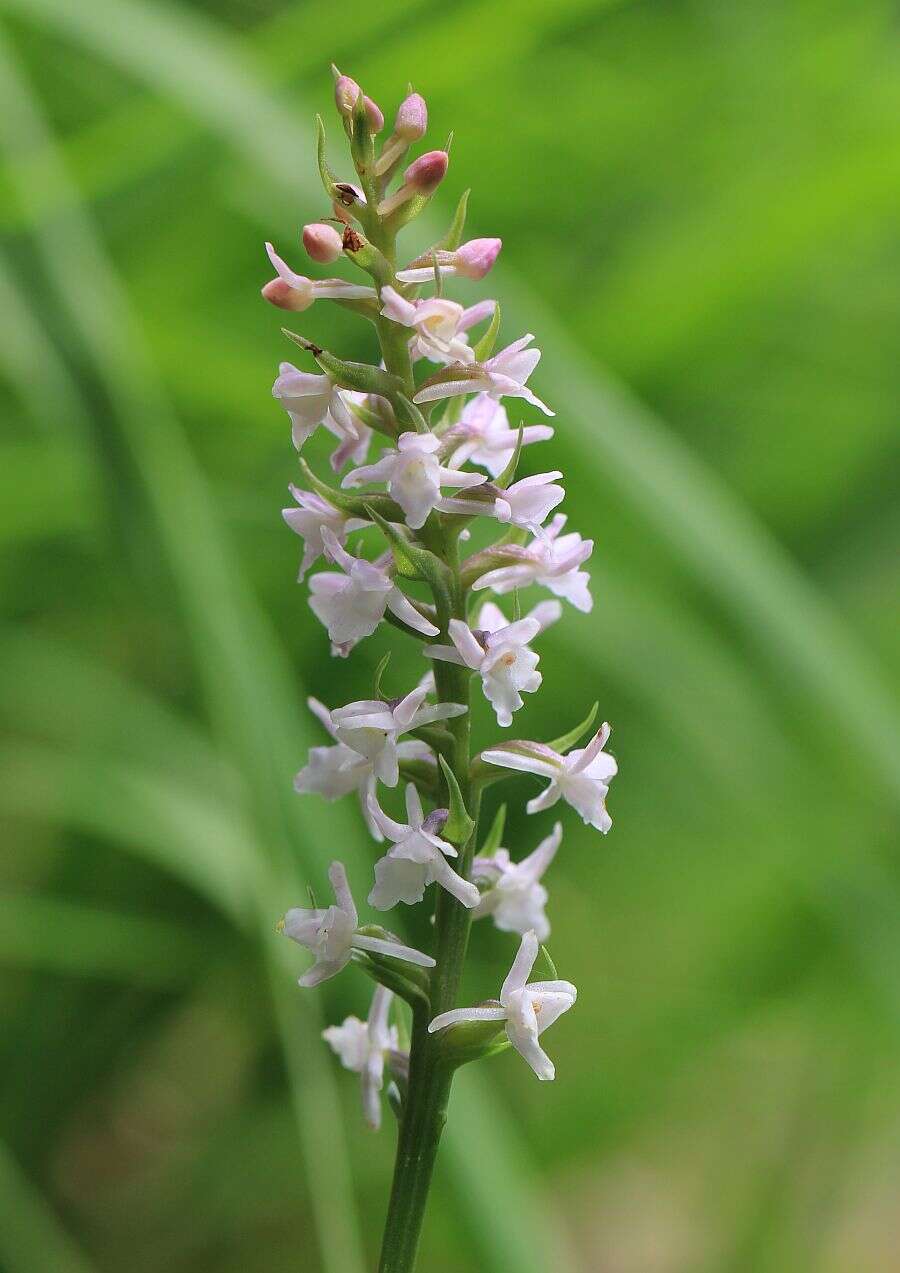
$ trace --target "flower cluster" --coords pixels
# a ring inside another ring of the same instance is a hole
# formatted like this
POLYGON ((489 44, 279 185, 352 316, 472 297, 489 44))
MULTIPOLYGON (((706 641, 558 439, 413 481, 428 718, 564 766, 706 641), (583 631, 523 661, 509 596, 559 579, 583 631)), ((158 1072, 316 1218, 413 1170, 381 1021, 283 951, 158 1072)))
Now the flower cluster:
POLYGON ((554 1078, 554 1068, 538 1036, 576 1001, 575 986, 558 978, 543 944, 550 935, 546 875, 563 842, 560 822, 531 851, 515 854, 503 845, 503 806, 486 837, 477 828, 481 792, 514 770, 548 780, 525 808, 534 815, 564 800, 591 826, 606 834, 612 823, 605 803, 617 764, 607 750, 608 724, 590 734, 593 719, 551 743, 517 738, 472 751, 470 716, 473 689, 482 692, 503 731, 541 685, 540 652, 543 633, 562 618, 565 602, 584 614, 593 606, 586 564, 594 544, 566 526, 562 474, 554 468, 519 477, 519 464, 554 434, 550 424, 509 420, 510 401, 554 415, 528 384, 541 356, 528 333, 495 352, 501 311, 493 298, 466 305, 444 294, 444 286, 487 277, 502 247, 499 238, 464 239, 465 197, 444 237, 398 267, 397 234, 427 207, 448 170, 448 152, 432 149, 409 162, 409 150, 427 132, 427 103, 414 91, 400 104, 392 130, 379 147, 385 116, 352 79, 335 71, 335 99, 355 170, 353 181, 339 180, 327 164, 324 128, 319 120, 319 168, 327 200, 321 220, 303 227, 301 242, 312 263, 346 265, 357 277, 312 279, 294 271, 269 243, 265 248, 277 275, 261 289, 267 302, 297 314, 325 299, 369 321, 380 351, 372 365, 344 361, 296 332, 287 334, 318 366, 312 371, 282 362, 272 393, 289 417, 294 448, 305 453, 322 429, 336 440, 330 483, 316 476, 303 453, 284 520, 303 542, 299 579, 308 577, 309 605, 341 658, 387 622, 420 646, 420 665, 395 699, 384 692, 385 660, 376 674, 373 697, 334 707, 308 700, 329 741, 311 750, 294 788, 332 801, 355 792, 371 838, 380 844, 367 902, 380 913, 434 899, 432 954, 421 953, 379 925, 362 925, 341 862, 330 866, 334 905, 288 910, 281 930, 314 956, 299 984, 312 987, 354 962, 378 984, 366 1022, 352 1016, 324 1034, 345 1067, 360 1074, 366 1121, 379 1127, 386 1069, 393 1106, 404 1120, 434 1071, 512 1046, 542 1080, 554 1078), (498 998, 464 1009, 455 1003, 468 926, 484 916, 521 941, 498 998), (390 1016, 398 998, 411 1007, 411 1048, 402 1047, 407 1020, 390 1016), (519 592, 533 587, 543 591, 525 611, 519 592), (528 981, 537 960, 548 964, 548 979, 528 981), (406 812, 388 811, 402 789, 406 812))

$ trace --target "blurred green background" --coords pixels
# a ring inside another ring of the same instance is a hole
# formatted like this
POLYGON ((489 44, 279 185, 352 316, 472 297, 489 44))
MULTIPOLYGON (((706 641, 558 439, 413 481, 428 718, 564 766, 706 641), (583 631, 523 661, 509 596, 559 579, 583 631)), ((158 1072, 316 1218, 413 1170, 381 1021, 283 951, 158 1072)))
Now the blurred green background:
MULTIPOLYGON (((328 64, 333 58, 392 114, 409 80, 428 97, 433 146, 455 129, 452 162, 431 225, 472 185, 469 234, 503 236, 502 260, 480 293, 502 299, 506 339, 532 330, 545 353, 533 385, 558 410, 556 440, 529 466, 566 469, 571 524, 595 538, 593 615, 568 614, 543 645, 544 689, 517 718, 517 733, 547 738, 571 726, 598 697, 620 762, 607 840, 570 819, 550 880, 553 958, 581 995, 548 1041, 560 1077, 544 1087, 510 1054, 460 1075, 425 1237, 422 1267, 432 1273, 881 1273, 898 1265, 900 966, 897 542, 900 118, 896 6, 886 0, 455 3, 242 0, 0 0, 2 539, 0 666, 0 1265, 5 1273, 160 1273, 166 1271, 363 1273, 375 1260, 395 1137, 362 1130, 356 1085, 317 1040, 323 1024, 366 1009, 367 987, 349 974, 306 996, 293 984, 305 958, 271 930, 340 854, 361 894, 372 853, 354 807, 294 797, 290 779, 321 734, 302 704, 310 690, 333 705, 366 695, 390 636, 382 633, 336 663, 294 580, 300 549, 278 514, 297 470, 284 415, 270 399, 283 317, 260 302, 267 236, 299 267, 298 226, 325 213, 310 146, 313 112, 323 110, 339 161, 328 64)), ((363 326, 320 305, 293 325, 350 357, 372 357, 363 326)), ((492 994, 508 962, 511 939, 477 927, 466 993, 492 994)), ((524 853, 553 821, 514 814, 506 843, 524 853)), ((408 937, 427 941, 422 915, 405 914, 408 937)), ((430 240, 421 225, 407 235, 411 254, 430 240)))

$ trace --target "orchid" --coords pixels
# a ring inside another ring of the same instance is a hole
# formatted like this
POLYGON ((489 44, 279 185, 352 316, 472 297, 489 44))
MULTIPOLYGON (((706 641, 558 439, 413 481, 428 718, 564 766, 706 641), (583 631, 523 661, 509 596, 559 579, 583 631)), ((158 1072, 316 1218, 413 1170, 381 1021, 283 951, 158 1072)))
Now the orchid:
POLYGON ((326 554, 344 573, 319 573, 310 579, 310 607, 327 629, 334 652, 344 655, 360 640, 374 632, 388 610, 409 627, 427 636, 439 635, 439 629, 421 614, 392 580, 385 567, 348 554, 328 526, 322 526, 321 535, 326 554))
POLYGON ((312 987, 337 974, 349 963, 354 950, 372 952, 427 968, 436 964, 432 958, 393 939, 371 936, 359 932, 358 914, 343 865, 334 861, 329 868, 329 879, 335 894, 335 904, 325 909, 293 908, 286 913, 279 928, 287 937, 313 952, 315 961, 311 969, 298 980, 302 987, 312 987))
POLYGON ((340 1026, 330 1026, 322 1032, 322 1036, 339 1058, 344 1068, 360 1074, 363 1112, 366 1123, 375 1131, 381 1126, 381 1092, 383 1087, 385 1060, 395 1069, 405 1069, 406 1055, 400 1052, 397 1027, 389 1024, 389 1014, 393 993, 380 985, 374 993, 370 1010, 365 1022, 354 1016, 348 1016, 340 1026))
POLYGON ((476 919, 491 916, 498 930, 523 934, 533 929, 540 941, 546 941, 551 932, 545 909, 548 898, 547 889, 539 882, 556 854, 562 839, 562 824, 557 821, 551 835, 542 840, 533 852, 518 863, 513 862, 507 849, 501 847, 490 857, 475 857, 472 870, 473 880, 486 886, 472 915, 476 919))
POLYGON ((396 450, 387 451, 379 462, 350 471, 341 484, 344 488, 353 487, 372 482, 387 482, 388 492, 400 505, 405 513, 407 524, 411 529, 421 529, 433 508, 441 506, 441 486, 465 490, 481 484, 487 480, 483 474, 461 472, 442 465, 437 457, 442 443, 436 435, 407 432, 400 435, 396 450))
POLYGON ((468 709, 464 704, 444 703, 429 705, 425 701, 429 689, 421 684, 403 698, 392 703, 382 700, 361 700, 331 712, 331 722, 336 739, 367 760, 376 777, 387 786, 396 786, 399 778, 398 737, 418 728, 465 714, 468 709))
POLYGON ((382 314, 393 321, 414 330, 411 352, 414 359, 425 358, 437 363, 474 362, 474 354, 465 335, 468 330, 494 313, 495 301, 484 301, 465 309, 459 303, 440 297, 409 301, 389 285, 381 291, 382 314))
POLYGON ((545 744, 529 742, 512 743, 503 748, 488 749, 481 753, 482 759, 490 764, 549 778, 549 785, 542 793, 527 803, 526 810, 532 814, 551 808, 561 797, 578 812, 586 825, 591 825, 605 834, 611 829, 612 823, 605 804, 610 782, 617 772, 616 760, 603 750, 610 734, 610 727, 605 722, 585 748, 573 749, 564 756, 545 744))
POLYGON ((554 431, 550 425, 530 425, 516 431, 509 426, 507 413, 501 402, 486 393, 480 393, 464 406, 460 421, 445 436, 444 441, 456 444, 450 458, 450 465, 457 468, 467 461, 486 468, 493 478, 497 478, 502 474, 513 457, 520 434, 522 447, 552 438, 554 431))
POLYGON ((390 909, 399 902, 414 904, 422 900, 425 888, 434 881, 467 907, 475 907, 479 901, 478 889, 455 872, 447 861, 447 857, 458 857, 457 849, 436 834, 447 820, 448 810, 436 809, 426 817, 416 788, 411 782, 406 788, 407 824, 398 823, 385 814, 373 796, 369 801, 369 809, 373 820, 385 836, 393 842, 392 848, 375 865, 375 884, 368 898, 370 905, 380 910, 390 909))
POLYGON ((304 491, 291 484, 289 489, 298 506, 282 510, 282 514, 287 525, 304 540, 304 549, 298 576, 298 582, 303 580, 307 570, 326 551, 322 533, 327 528, 339 544, 343 545, 348 534, 367 525, 366 520, 350 516, 336 508, 316 493, 304 491))
POLYGON ((456 364, 465 374, 456 379, 453 374, 457 367, 450 367, 447 372, 435 377, 416 393, 413 401, 420 404, 474 392, 484 392, 493 398, 510 397, 522 398, 551 417, 555 413, 528 388, 526 383, 541 358, 540 350, 527 348, 535 338, 529 334, 508 345, 504 350, 469 369, 463 364, 456 364))
POLYGON ((276 272, 276 278, 267 283, 262 290, 263 297, 278 308, 298 312, 306 310, 318 299, 353 301, 376 300, 377 294, 372 287, 348 283, 340 279, 312 280, 293 271, 275 251, 273 245, 266 242, 266 252, 276 272))
POLYGON ((501 988, 499 1001, 470 1008, 454 1009, 438 1015, 428 1025, 429 1034, 452 1026, 472 1022, 505 1022, 507 1038, 541 1080, 554 1080, 555 1067, 538 1042, 539 1035, 576 1003, 577 990, 571 982, 561 980, 527 983, 540 949, 538 937, 531 929, 523 936, 513 964, 501 988))
POLYGON ((472 745, 482 712, 470 713, 474 693, 482 692, 503 730, 545 681, 536 640, 570 606, 586 614, 592 606, 587 565, 594 542, 566 529, 564 475, 547 465, 527 477, 517 473, 524 448, 555 436, 549 424, 509 420, 505 399, 553 416, 529 384, 542 357, 530 333, 493 353, 500 330, 500 308, 489 298, 467 305, 449 292, 458 279, 481 280, 490 271, 502 246, 499 238, 464 239, 465 196, 447 233, 413 260, 398 249, 398 235, 430 205, 450 169, 448 148, 407 153, 427 133, 428 104, 411 86, 383 140, 384 113, 355 80, 335 69, 335 101, 355 172, 332 173, 321 120, 318 153, 325 201, 302 230, 309 260, 326 267, 342 259, 368 276, 367 285, 299 276, 268 246, 278 276, 263 289, 267 300, 301 314, 321 297, 368 321, 380 348, 368 363, 342 359, 299 331, 286 333, 311 361, 305 370, 283 362, 272 393, 288 413, 297 450, 321 427, 337 439, 330 461, 341 489, 317 476, 303 458, 303 484, 289 486, 295 505, 282 511, 285 522, 304 542, 298 578, 308 578, 309 606, 328 632, 332 653, 344 657, 385 622, 400 630, 373 672, 371 695, 333 708, 307 700, 327 736, 294 777, 295 791, 333 801, 352 796, 380 850, 372 855, 368 903, 379 912, 428 904, 434 958, 381 927, 361 925, 342 865, 331 864, 335 904, 288 910, 281 929, 314 956, 300 983, 314 986, 352 964, 378 984, 367 1019, 351 1016, 323 1033, 344 1066, 361 1077, 365 1120, 378 1128, 386 1070, 392 1075, 389 1099, 400 1121, 397 1161, 379 1268, 413 1273, 423 1214, 455 1069, 513 1047, 545 1081, 556 1074, 539 1037, 577 998, 568 980, 528 982, 542 941, 549 936, 547 873, 563 842, 560 822, 527 854, 503 839, 503 813, 485 837, 478 823, 482 789, 522 771, 546 779, 547 787, 524 806, 532 815, 564 802, 601 833, 612 826, 606 805, 617 761, 605 751, 608 724, 579 748, 588 723, 550 743, 525 740, 472 745), (500 934, 519 934, 520 947, 496 1000, 459 1008, 457 995, 473 921, 489 917, 500 934), (401 1017, 390 1023, 394 994, 411 1011, 410 1052, 399 1049, 401 1017), (517 591, 533 584, 551 593, 523 614, 517 591), (402 785, 406 810, 400 821, 384 790, 402 785), (515 595, 512 616, 477 594, 515 595), (383 440, 380 456, 368 461, 375 433, 383 440), (490 323, 476 341, 471 332, 486 319, 490 323))
POLYGON ((561 607, 558 603, 547 603, 539 616, 535 614, 508 624, 498 607, 487 604, 482 609, 478 628, 474 631, 462 620, 450 619, 449 632, 453 646, 431 645, 424 650, 429 657, 463 665, 480 674, 485 696, 494 708, 499 726, 508 727, 512 722, 512 714, 524 705, 520 692, 535 692, 540 686, 543 678, 536 670, 539 656, 529 649, 529 644, 545 626, 559 618, 561 607))
MULTIPOLYGON (((339 739, 331 712, 317 698, 311 697, 307 701, 310 709, 334 741, 334 745, 312 747, 309 752, 307 764, 294 777, 294 790, 301 794, 317 794, 332 802, 355 791, 358 795, 363 816, 369 830, 375 840, 382 841, 383 835, 369 813, 369 797, 374 793, 377 780, 373 760, 339 739)), ((427 744, 417 739, 404 739, 393 743, 393 756, 399 765, 405 761, 434 764, 433 755, 427 744)))
POLYGON ((557 514, 550 525, 534 537, 530 544, 520 548, 514 545, 507 546, 501 551, 510 565, 501 565, 482 574, 472 585, 475 591, 489 588, 500 595, 534 584, 542 585, 584 613, 590 612, 593 603, 589 588, 589 574, 579 568, 590 556, 593 550, 593 540, 584 540, 575 531, 564 535, 560 533, 566 521, 565 515, 557 514))

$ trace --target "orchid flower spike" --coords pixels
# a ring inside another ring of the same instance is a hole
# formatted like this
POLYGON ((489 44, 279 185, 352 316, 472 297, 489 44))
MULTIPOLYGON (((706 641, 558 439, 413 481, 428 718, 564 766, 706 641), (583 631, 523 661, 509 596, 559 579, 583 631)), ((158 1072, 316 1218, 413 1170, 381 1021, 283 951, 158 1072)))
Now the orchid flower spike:
POLYGON ((393 996, 391 991, 379 985, 374 993, 367 1021, 363 1022, 354 1016, 346 1017, 341 1026, 328 1027, 321 1035, 339 1058, 344 1068, 360 1074, 364 1118, 369 1127, 377 1131, 381 1124, 381 1092, 383 1087, 385 1059, 393 1070, 400 1071, 407 1066, 407 1055, 399 1050, 399 1038, 396 1026, 389 1025, 390 1006, 393 996))
POLYGON ((348 283, 340 279, 312 280, 293 271, 275 251, 273 244, 266 242, 266 251, 278 277, 265 284, 261 291, 263 297, 276 307, 295 312, 307 310, 316 299, 348 300, 374 300, 378 295, 372 287, 348 283))
POLYGON ((435 256, 438 270, 443 277, 457 275, 478 281, 485 277, 493 266, 502 246, 502 240, 498 238, 481 238, 468 241, 453 251, 441 250, 427 256, 419 258, 406 268, 399 271, 397 277, 400 282, 415 284, 429 282, 434 276, 435 256))
POLYGON ((302 987, 313 987, 340 972, 350 961, 353 950, 369 951, 427 968, 436 966, 434 959, 395 940, 382 939, 359 933, 359 918, 343 865, 336 861, 329 867, 329 879, 334 891, 336 904, 324 909, 293 908, 287 912, 279 927, 285 936, 310 950, 314 954, 315 963, 298 981, 302 987))
POLYGON ((550 779, 547 789, 526 804, 527 812, 531 814, 551 808, 561 797, 578 812, 586 825, 590 825, 606 834, 613 824, 605 805, 610 783, 617 773, 617 761, 603 750, 610 734, 610 725, 604 723, 585 748, 573 749, 564 756, 545 744, 529 741, 516 741, 499 748, 488 749, 481 753, 481 758, 488 763, 508 769, 535 774, 550 779))
MULTIPOLYGON (((377 782, 373 760, 339 740, 330 710, 312 696, 307 701, 310 709, 333 740, 333 745, 312 747, 309 752, 307 764, 295 775, 294 788, 299 794, 315 793, 332 802, 353 792, 357 793, 365 822, 369 831, 378 842, 383 836, 376 822, 372 819, 368 805, 370 796, 374 794, 377 782)), ((403 761, 414 761, 434 764, 434 756, 427 744, 417 739, 405 739, 394 743, 394 754, 398 764, 403 761)))
POLYGON ((340 568, 340 572, 324 572, 312 576, 309 582, 310 594, 309 605, 327 629, 334 653, 345 656, 358 641, 374 632, 388 610, 409 627, 427 636, 437 636, 440 630, 422 615, 394 583, 385 567, 351 555, 343 548, 334 534, 327 526, 322 526, 321 535, 326 554, 340 568))
POLYGON ((374 796, 369 799, 370 814, 385 836, 393 842, 392 847, 375 865, 375 884, 368 898, 370 905, 380 910, 389 910, 399 902, 414 904, 423 899, 425 888, 434 881, 469 909, 477 906, 480 898, 478 889, 454 871, 447 861, 447 857, 457 857, 457 849, 436 834, 448 819, 447 809, 437 809, 425 816, 417 790, 411 782, 406 788, 407 824, 395 822, 379 806, 374 796))
POLYGON ((560 617, 562 607, 559 602, 547 602, 526 618, 509 623, 498 607, 490 603, 482 607, 478 628, 474 632, 463 620, 451 619, 448 627, 453 646, 436 644, 425 647, 424 653, 429 657, 465 666, 480 674, 485 696, 494 708, 499 726, 508 727, 512 722, 512 714, 524 705, 521 692, 535 692, 542 683, 541 674, 535 670, 540 657, 529 648, 529 644, 544 628, 560 617))
POLYGON ((528 348, 534 337, 529 333, 484 362, 467 369, 465 365, 460 369, 466 373, 455 379, 451 369, 424 385, 412 399, 417 404, 475 392, 485 392, 494 398, 509 397, 523 398, 549 416, 556 414, 527 387, 526 382, 540 360, 540 350, 528 348))
POLYGON ((557 821, 551 835, 542 840, 534 851, 518 863, 512 861, 507 849, 501 847, 491 857, 475 857, 472 870, 473 881, 486 887, 473 914, 474 919, 491 916, 497 929, 522 935, 533 929, 539 941, 545 942, 551 932, 545 909, 549 894, 540 881, 556 854, 562 839, 562 824, 557 821))
POLYGON ((440 297, 411 301, 404 298, 392 287, 386 286, 381 290, 382 314, 396 323, 413 329, 415 336, 411 344, 411 355, 414 360, 425 358, 433 362, 449 365, 456 362, 469 363, 474 362, 474 355, 465 333, 472 327, 492 315, 497 303, 489 299, 466 309, 456 302, 440 297))
POLYGON ((291 419, 293 444, 299 450, 320 425, 324 425, 339 438, 349 441, 356 447, 360 441, 359 427, 346 404, 343 395, 327 375, 303 372, 290 363, 282 362, 279 367, 279 374, 272 387, 273 397, 280 403, 291 419))
POLYGON ((375 463, 352 470, 343 480, 342 487, 355 487, 371 482, 387 481, 388 491, 403 509, 407 525, 412 529, 421 529, 433 508, 441 508, 441 486, 457 489, 467 489, 481 484, 487 480, 483 474, 462 472, 442 465, 438 457, 442 441, 433 433, 406 432, 400 435, 396 450, 390 449, 375 463))
POLYGON ((505 1022, 507 1038, 541 1080, 554 1080, 555 1067, 538 1042, 539 1035, 575 1004, 577 993, 575 986, 568 981, 556 980, 527 984, 539 951, 539 941, 535 932, 531 929, 523 937, 512 967, 501 988, 499 1002, 469 1008, 455 1009, 439 1015, 430 1022, 428 1030, 433 1033, 459 1023, 489 1021, 505 1022))
POLYGON ((501 551, 510 564, 504 564, 481 575, 472 585, 474 591, 489 588, 501 595, 534 584, 542 585, 584 613, 590 612, 593 602, 589 587, 590 578, 587 572, 577 568, 589 558, 593 550, 593 540, 584 540, 576 531, 564 535, 560 533, 567 520, 564 514, 557 514, 548 527, 540 531, 526 547, 508 545, 501 551))
POLYGON ((343 545, 348 534, 370 525, 365 519, 355 518, 336 508, 316 493, 304 491, 292 484, 288 487, 298 507, 283 508, 282 515, 287 525, 304 540, 303 555, 298 575, 298 582, 302 581, 307 570, 326 551, 322 535, 325 527, 330 531, 339 544, 343 545))
POLYGON ((419 685, 403 698, 391 701, 377 700, 361 700, 331 712, 331 721, 336 739, 364 757, 372 766, 376 778, 388 786, 396 786, 399 779, 399 757, 397 741, 400 736, 425 725, 463 715, 468 710, 465 705, 452 703, 426 704, 427 686, 419 685))
MULTIPOLYGON (((455 446, 449 462, 454 467, 458 467, 467 461, 487 469, 493 478, 499 477, 511 460, 517 446, 519 431, 510 428, 506 411, 500 402, 486 393, 481 393, 465 405, 459 422, 443 436, 445 443, 453 442, 455 446)), ((555 430, 549 425, 525 426, 522 431, 522 446, 552 438, 555 430)))

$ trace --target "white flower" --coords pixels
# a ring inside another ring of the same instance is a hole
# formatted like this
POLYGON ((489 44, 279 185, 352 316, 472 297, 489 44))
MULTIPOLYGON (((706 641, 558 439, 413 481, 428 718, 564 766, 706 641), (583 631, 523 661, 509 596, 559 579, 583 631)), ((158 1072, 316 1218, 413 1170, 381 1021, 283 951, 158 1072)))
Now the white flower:
POLYGON ((474 392, 484 392, 497 399, 505 396, 523 398, 549 416, 556 414, 526 386, 526 382, 540 359, 540 350, 526 348, 535 337, 529 333, 484 362, 470 367, 466 364, 460 364, 460 370, 466 372, 455 380, 451 376, 426 385, 414 396, 413 402, 421 403, 474 392))
POLYGON ((313 280, 294 272, 275 251, 273 245, 266 242, 266 251, 278 277, 266 284, 262 290, 263 297, 277 307, 292 311, 303 311, 310 307, 316 299, 357 300, 376 300, 377 294, 372 287, 348 283, 336 278, 313 280))
POLYGON ((329 878, 335 894, 336 904, 324 909, 293 908, 287 912, 279 927, 284 935, 310 950, 314 954, 315 963, 298 981, 302 987, 312 987, 337 974, 349 963, 353 949, 370 951, 425 967, 435 967, 435 962, 431 957, 393 940, 387 940, 362 934, 357 931, 359 924, 358 915, 343 865, 334 861, 329 868, 329 878))
POLYGON ((411 301, 404 298, 393 287, 387 286, 381 290, 382 314, 396 323, 413 329, 416 334, 410 349, 413 359, 426 358, 433 362, 448 364, 456 362, 469 363, 474 362, 474 354, 464 333, 494 312, 496 301, 484 301, 467 309, 457 302, 441 297, 435 297, 411 301))
MULTIPOLYGON (((512 459, 517 443, 518 431, 510 428, 506 410, 500 402, 486 393, 481 393, 466 404, 459 422, 445 436, 445 441, 459 442, 450 459, 451 466, 458 467, 467 461, 485 468, 495 479, 501 474, 512 459)), ((535 425, 522 428, 522 446, 551 438, 554 433, 553 426, 535 425)))
POLYGON ((339 1058, 344 1068, 360 1074, 363 1110, 366 1123, 376 1131, 381 1125, 381 1092, 383 1084, 385 1058, 395 1064, 406 1059, 400 1052, 397 1028, 388 1024, 392 992, 380 985, 375 990, 367 1021, 363 1022, 354 1016, 348 1016, 340 1026, 333 1026, 324 1030, 322 1036, 339 1058))
POLYGON ((530 529, 535 536, 549 514, 565 497, 564 489, 554 482, 563 475, 559 470, 526 477, 512 484, 495 500, 494 515, 499 521, 530 529))
POLYGON ((335 653, 347 653, 356 642, 374 632, 387 609, 413 629, 427 636, 438 635, 439 629, 422 615, 394 583, 385 567, 349 555, 328 527, 323 527, 321 533, 326 554, 344 573, 329 572, 316 574, 309 581, 310 607, 327 629, 335 653))
POLYGON ((473 880, 488 884, 472 917, 478 919, 490 915, 498 929, 522 934, 533 929, 540 941, 545 941, 550 933, 550 925, 545 912, 548 893, 540 881, 558 850, 562 837, 562 824, 557 821, 551 835, 545 838, 532 853, 518 863, 511 861, 509 851, 500 847, 492 857, 476 857, 472 869, 473 880))
POLYGON ((422 900, 425 888, 435 881, 468 908, 475 907, 479 901, 479 889, 453 871, 445 857, 457 855, 457 851, 450 843, 438 837, 436 831, 446 822, 447 810, 435 810, 425 818, 417 790, 411 782, 406 789, 407 824, 397 823, 385 814, 373 796, 370 800, 370 813, 383 833, 393 842, 392 848, 375 864, 375 884, 367 900, 378 910, 388 910, 399 902, 413 904, 422 900))
POLYGON ((543 793, 528 802, 527 813, 536 813, 552 807, 561 797, 579 813, 586 825, 591 825, 605 834, 611 829, 612 821, 606 809, 605 802, 611 780, 617 774, 617 764, 614 758, 603 750, 610 733, 609 725, 604 723, 585 748, 572 750, 564 756, 542 743, 519 741, 502 748, 489 749, 481 753, 482 759, 492 764, 514 770, 533 773, 551 780, 543 793))
POLYGON ((529 643, 545 627, 560 618, 561 608, 560 602, 545 602, 524 618, 509 624, 498 607, 489 602, 483 606, 478 620, 479 626, 474 632, 463 620, 451 619, 448 630, 454 646, 436 645, 425 646, 424 652, 427 656, 463 665, 480 674, 485 696, 494 708, 499 726, 506 727, 512 723, 512 714, 524 705, 520 692, 534 692, 541 686, 542 676, 535 670, 540 657, 529 648, 529 643))
POLYGON ((292 423, 292 439, 297 451, 322 423, 338 437, 356 447, 360 444, 359 428, 340 392, 327 375, 303 372, 288 362, 282 362, 279 367, 279 375, 273 384, 272 393, 289 415, 292 423))
MULTIPOLYGON (((363 463, 367 457, 373 434, 372 428, 363 423, 356 414, 351 412, 352 425, 356 436, 344 431, 335 423, 331 414, 326 416, 324 424, 338 439, 340 445, 331 453, 330 460, 331 469, 336 473, 340 472, 348 460, 357 465, 363 463)), ((344 390, 340 392, 341 401, 361 406, 366 405, 369 395, 362 392, 344 390)))
POLYGON ((389 702, 382 700, 361 700, 331 712, 331 721, 337 739, 365 758, 372 765, 375 776, 387 786, 396 786, 399 777, 397 740, 399 736, 421 726, 465 714, 467 709, 463 704, 444 703, 426 705, 427 686, 420 685, 400 700, 389 702))
POLYGON ((347 534, 367 526, 368 522, 363 519, 351 517, 331 504, 316 493, 304 491, 292 484, 288 487, 298 506, 281 510, 287 525, 304 540, 304 550, 297 581, 302 581, 307 570, 325 551, 322 534, 324 527, 331 531, 338 543, 344 544, 347 534))
MULTIPOLYGON (((377 841, 384 839, 368 808, 368 799, 375 791, 376 779, 372 760, 338 740, 331 712, 317 699, 311 697, 307 700, 310 709, 334 740, 334 745, 312 747, 309 752, 307 765, 298 772, 294 780, 294 790, 301 794, 315 793, 332 802, 352 792, 357 791, 364 819, 370 832, 377 841)), ((411 760, 433 762, 433 754, 425 743, 414 738, 395 743, 396 761, 411 760)))
POLYGON ((343 479, 342 487, 355 487, 368 482, 387 482, 389 494, 402 506, 408 526, 412 529, 421 529, 432 509, 441 505, 441 486, 460 489, 478 486, 487 480, 483 474, 463 473, 441 464, 437 455, 442 442, 436 435, 407 432, 400 435, 397 447, 386 452, 377 463, 353 470, 343 479))
POLYGON ((501 988, 499 1003, 452 1010, 434 1018, 427 1029, 432 1033, 458 1023, 485 1021, 505 1022, 507 1038, 542 1081, 555 1079, 555 1067, 538 1042, 538 1036, 576 1002, 577 994, 575 986, 568 981, 556 980, 526 984, 540 949, 535 931, 529 931, 523 937, 513 965, 501 988))
POLYGON ((474 590, 489 588, 501 595, 532 584, 544 585, 557 596, 569 601, 577 609, 585 613, 590 612, 593 604, 589 589, 589 574, 577 568, 592 555, 593 540, 583 540, 578 533, 559 534, 567 519, 563 514, 557 514, 549 526, 524 547, 506 545, 501 551, 513 564, 501 566, 484 574, 472 584, 474 590))

